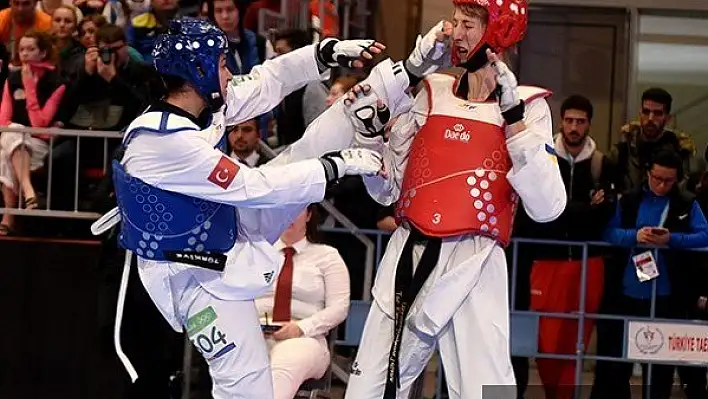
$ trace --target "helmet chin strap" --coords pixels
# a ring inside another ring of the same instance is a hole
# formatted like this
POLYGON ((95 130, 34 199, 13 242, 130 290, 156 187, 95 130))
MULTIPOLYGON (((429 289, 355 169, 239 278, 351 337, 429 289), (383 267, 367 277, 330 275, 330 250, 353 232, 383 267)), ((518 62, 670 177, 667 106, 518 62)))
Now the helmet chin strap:
POLYGON ((207 100, 207 106, 211 109, 212 113, 217 111, 224 105, 224 101, 223 97, 219 92, 218 96, 215 92, 214 94, 211 98, 207 100))
POLYGON ((475 72, 482 68, 489 62, 488 58, 486 54, 486 50, 492 48, 486 43, 481 46, 465 61, 457 65, 457 66, 465 69, 469 72, 475 72))

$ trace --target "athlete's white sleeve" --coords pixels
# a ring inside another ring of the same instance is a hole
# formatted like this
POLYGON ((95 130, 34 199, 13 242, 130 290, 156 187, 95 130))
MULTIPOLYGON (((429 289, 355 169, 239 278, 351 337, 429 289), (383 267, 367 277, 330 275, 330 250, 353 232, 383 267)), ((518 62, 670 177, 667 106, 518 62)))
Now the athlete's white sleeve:
MULTIPOLYGON (((310 124, 301 139, 291 145, 268 164, 279 165, 311 158, 318 157, 325 153, 351 147, 354 145, 355 128, 345 111, 344 98, 342 97, 310 124)), ((409 110, 411 105, 410 97, 406 92, 410 83, 402 63, 386 59, 375 66, 368 77, 361 84, 368 84, 389 107, 393 117, 409 110)))
MULTIPOLYGON (((225 118, 226 125, 234 125, 263 114, 271 110, 279 104, 285 96, 302 87, 309 82, 319 80, 323 78, 319 71, 316 58, 316 45, 309 45, 267 61, 262 64, 254 67, 249 74, 234 76, 227 86, 225 118)), ((329 69, 323 73, 328 74, 329 69)))
POLYGON ((128 173, 143 180, 147 183, 162 189, 212 201, 233 205, 238 207, 267 208, 321 201, 324 197, 326 182, 325 171, 319 159, 306 160, 281 167, 272 166, 253 169, 241 164, 214 148, 197 131, 177 133, 166 139, 156 135, 140 135, 128 148, 124 160, 128 173))
POLYGON ((381 139, 371 140, 358 139, 358 145, 379 151, 383 155, 384 167, 388 175, 386 179, 379 176, 362 176, 368 193, 376 201, 385 206, 389 206, 398 200, 405 171, 414 137, 426 122, 429 110, 429 103, 428 92, 424 84, 417 94, 409 111, 401 114, 392 126, 388 142, 383 143, 381 139))
POLYGON ((547 102, 542 98, 531 100, 526 106, 524 121, 527 129, 518 133, 507 140, 507 146, 513 166, 507 175, 508 180, 520 197, 526 211, 530 218, 537 222, 548 222, 556 219, 564 211, 566 204, 566 191, 560 173, 552 136, 553 130, 551 113, 547 102))

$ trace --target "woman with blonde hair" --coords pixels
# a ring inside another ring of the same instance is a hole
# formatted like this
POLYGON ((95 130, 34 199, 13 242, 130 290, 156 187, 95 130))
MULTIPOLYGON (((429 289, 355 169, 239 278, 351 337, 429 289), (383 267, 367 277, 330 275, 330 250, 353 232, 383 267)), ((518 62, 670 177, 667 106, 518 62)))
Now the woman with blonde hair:
POLYGON ((63 76, 71 78, 75 76, 82 67, 83 61, 83 48, 77 37, 78 29, 78 24, 83 17, 80 11, 72 5, 62 4, 52 14, 52 27, 51 32, 59 58, 59 69, 63 76))

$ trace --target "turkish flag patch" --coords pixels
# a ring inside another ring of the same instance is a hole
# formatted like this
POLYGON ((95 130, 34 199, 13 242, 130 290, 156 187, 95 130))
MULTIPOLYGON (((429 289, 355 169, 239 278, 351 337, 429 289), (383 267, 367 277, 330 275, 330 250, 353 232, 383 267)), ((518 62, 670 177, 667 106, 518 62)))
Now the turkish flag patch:
POLYGON ((208 180, 223 189, 227 189, 236 176, 239 170, 239 166, 232 160, 226 156, 222 156, 218 163, 209 175, 208 180))

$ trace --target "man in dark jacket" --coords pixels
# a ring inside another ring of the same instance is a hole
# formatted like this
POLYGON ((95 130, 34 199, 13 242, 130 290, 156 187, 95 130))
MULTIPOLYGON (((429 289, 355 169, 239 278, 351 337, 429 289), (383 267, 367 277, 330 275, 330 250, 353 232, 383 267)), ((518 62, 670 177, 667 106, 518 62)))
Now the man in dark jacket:
MULTIPOLYGON (((618 263, 615 268, 621 273, 606 276, 607 282, 603 313, 640 317, 681 318, 687 281, 686 274, 696 270, 691 258, 692 254, 675 250, 708 247, 708 224, 698 204, 692 196, 680 190, 677 183, 682 179, 682 159, 676 152, 665 150, 657 153, 649 164, 645 183, 622 196, 617 205, 615 214, 604 234, 604 239, 615 246, 624 249, 624 257, 617 257, 618 263), (653 315, 651 311, 653 284, 656 284, 656 299, 653 315), (635 248, 640 246, 660 248, 635 248)), ((591 398, 604 398, 608 397, 627 398, 631 397, 629 382, 632 372, 632 363, 598 361, 591 398)), ((598 356, 623 357, 624 323, 614 320, 600 320, 598 324, 598 347, 598 356)), ((654 364, 651 384, 652 398, 669 399, 673 384, 674 366, 654 364)))
MULTIPOLYGON (((603 231, 612 214, 615 195, 613 176, 613 164, 597 149, 594 141, 590 136, 590 129, 593 116, 593 106, 587 98, 579 95, 574 95, 567 98, 561 105, 561 132, 556 135, 555 144, 560 170, 568 197, 567 205, 562 215, 554 221, 541 224, 533 222, 524 212, 518 212, 515 227, 515 235, 519 237, 567 241, 599 241, 603 231)), ((558 246, 527 244, 519 244, 517 267, 515 310, 528 310, 530 306, 531 272, 534 262, 547 264, 557 261, 582 261, 582 246, 558 246)), ((513 363, 518 383, 519 397, 522 397, 528 376, 528 361, 524 358, 514 358, 513 363)), ((550 285, 563 290, 570 285, 568 281, 553 281, 550 285)), ((567 276, 555 275, 551 273, 543 278, 554 279, 567 276)), ((598 255, 598 249, 591 248, 589 256, 598 255)), ((549 380, 544 377, 544 383, 549 389, 549 380)), ((551 292, 543 292, 547 296, 552 296, 551 292)), ((514 256, 507 256, 510 261, 514 256)), ((571 372, 566 375, 575 375, 571 372)))
POLYGON ((670 130, 667 126, 671 120, 672 97, 666 90, 659 88, 650 88, 642 94, 639 120, 623 126, 619 142, 613 146, 609 156, 617 166, 618 187, 621 191, 632 190, 641 185, 644 180, 648 164, 653 154, 661 150, 672 150, 678 153, 682 160, 682 168, 686 177, 691 171, 691 166, 696 150, 694 141, 687 134, 670 130))

